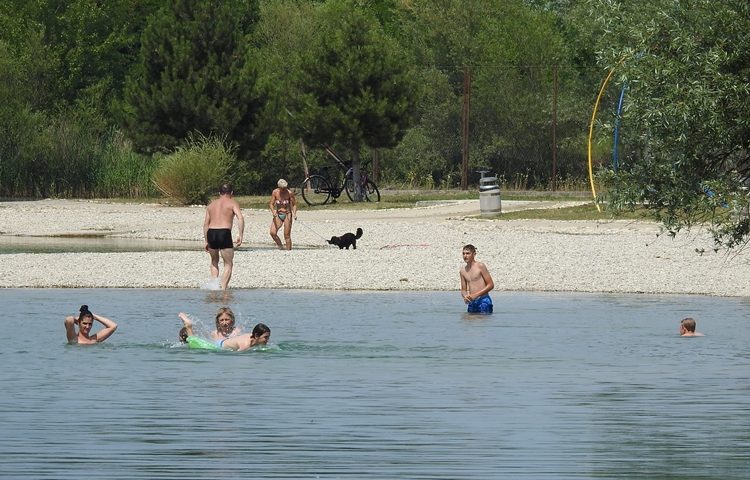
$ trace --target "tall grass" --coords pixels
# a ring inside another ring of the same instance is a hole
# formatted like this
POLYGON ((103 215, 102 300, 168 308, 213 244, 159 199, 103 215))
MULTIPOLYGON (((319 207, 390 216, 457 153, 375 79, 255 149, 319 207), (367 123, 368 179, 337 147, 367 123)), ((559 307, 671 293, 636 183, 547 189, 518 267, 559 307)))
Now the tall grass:
POLYGON ((120 132, 114 132, 110 141, 106 144, 97 169, 94 194, 99 197, 119 197, 130 198, 153 197, 159 194, 158 190, 152 181, 152 177, 158 163, 148 156, 138 154, 132 150, 132 146, 126 141, 120 132))

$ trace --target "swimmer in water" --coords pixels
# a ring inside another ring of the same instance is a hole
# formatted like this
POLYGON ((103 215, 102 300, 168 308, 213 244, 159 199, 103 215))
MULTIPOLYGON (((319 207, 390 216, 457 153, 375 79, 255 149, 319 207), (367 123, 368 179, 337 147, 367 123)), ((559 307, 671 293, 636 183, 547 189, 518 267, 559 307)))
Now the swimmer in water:
POLYGON ((221 348, 237 351, 244 351, 259 345, 266 345, 270 338, 271 332, 269 327, 262 323, 258 323, 250 334, 245 334, 232 337, 222 341, 221 348))
POLYGON ((177 315, 183 323, 183 327, 179 330, 179 339, 181 343, 188 343, 188 336, 194 336, 192 320, 185 313, 181 312, 177 315))
POLYGON ((243 330, 239 327, 236 327, 235 322, 235 316, 232 310, 228 307, 220 307, 216 315, 216 330, 211 332, 211 340, 218 343, 228 338, 241 334, 243 330))
MULTIPOLYGON (((267 344, 270 338, 270 328, 262 323, 258 323, 250 334, 237 335, 215 342, 218 347, 225 349, 236 351, 244 351, 256 346, 267 344)), ((185 313, 180 312, 178 316, 182 321, 184 326, 179 332, 180 342, 187 343, 189 336, 194 336, 192 321, 185 313)))
POLYGON ((680 336, 687 337, 694 337, 705 336, 701 333, 696 331, 696 320, 692 318, 688 317, 681 320, 679 328, 680 336))
POLYGON ((117 328, 117 324, 113 321, 107 318, 94 314, 89 310, 87 305, 82 305, 79 310, 79 314, 78 319, 74 316, 65 317, 64 324, 66 331, 67 340, 69 344, 90 344, 101 343, 111 336, 117 328), (92 335, 91 330, 93 326, 94 319, 104 325, 104 328, 92 335), (79 326, 78 333, 75 329, 75 325, 79 326))

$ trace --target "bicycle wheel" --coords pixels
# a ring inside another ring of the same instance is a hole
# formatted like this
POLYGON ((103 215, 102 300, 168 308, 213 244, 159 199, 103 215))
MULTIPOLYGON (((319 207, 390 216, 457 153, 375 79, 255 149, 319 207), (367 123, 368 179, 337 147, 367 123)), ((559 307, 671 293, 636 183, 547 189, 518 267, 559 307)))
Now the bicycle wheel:
POLYGON ((325 177, 318 175, 311 175, 304 180, 300 186, 303 198, 306 203, 311 206, 320 205, 327 203, 331 194, 331 189, 330 184, 325 177))
POLYGON ((378 189, 375 183, 369 179, 365 182, 365 186, 363 190, 363 194, 366 200, 372 202, 380 202, 380 194, 378 189))
MULTIPOLYGON (((380 202, 380 194, 378 189, 374 182, 368 179, 365 183, 362 192, 364 201, 368 201, 380 202)), ((345 190, 347 195, 352 203, 354 200, 354 183, 352 178, 348 178, 345 183, 345 190)))

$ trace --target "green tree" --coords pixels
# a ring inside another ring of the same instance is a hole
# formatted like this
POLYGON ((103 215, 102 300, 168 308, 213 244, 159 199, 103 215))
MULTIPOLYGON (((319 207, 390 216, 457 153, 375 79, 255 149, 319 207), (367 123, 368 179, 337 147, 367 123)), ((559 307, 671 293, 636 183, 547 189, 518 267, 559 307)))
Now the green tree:
POLYGON ((395 42, 384 34, 381 26, 369 11, 358 8, 355 2, 344 0, 332 0, 321 6, 316 15, 316 34, 304 55, 301 65, 300 101, 295 113, 296 124, 302 137, 311 145, 342 145, 351 154, 357 200, 362 200, 362 193, 359 189, 361 148, 390 148, 398 143, 412 122, 416 106, 417 86, 407 60, 400 52, 395 42))
MULTIPOLYGON (((518 0, 488 0, 481 2, 465 2, 458 0, 412 0, 405 9, 403 37, 419 63, 444 75, 451 89, 434 91, 431 103, 420 104, 420 128, 427 122, 440 128, 422 128, 445 152, 449 168, 457 172, 462 161, 461 116, 460 108, 463 102, 465 71, 471 77, 469 134, 470 144, 470 167, 488 166, 502 174, 509 175, 521 171, 533 171, 539 184, 550 179, 553 66, 562 64, 569 68, 560 70, 560 84, 571 85, 576 82, 575 75, 562 75, 569 70, 571 52, 564 45, 558 17, 552 13, 518 0), (450 97, 439 99, 434 93, 444 93, 450 97), (442 103, 445 107, 433 108, 442 103)), ((570 102, 580 91, 561 87, 559 105, 570 105, 570 110, 557 112, 560 124, 568 125, 567 118, 576 115, 582 120, 580 100, 570 102)), ((569 128, 558 130, 558 143, 578 133, 584 122, 570 122, 569 128)), ((439 85, 425 78, 425 86, 439 85)))
POLYGON ((117 101, 121 98, 126 74, 137 58, 140 35, 148 16, 156 10, 159 1, 113 0, 105 2, 93 0, 6 0, 0 12, 0 39, 4 37, 31 66, 43 66, 47 74, 34 74, 33 83, 37 85, 35 104, 40 108, 50 111, 76 106, 80 109, 87 109, 95 114, 107 116, 110 120, 117 101))
POLYGON ((256 66, 248 55, 248 36, 257 20, 257 5, 255 0, 172 0, 152 18, 144 32, 142 39, 140 63, 126 85, 127 125, 137 147, 144 151, 167 151, 182 143, 191 132, 225 137, 237 146, 238 157, 246 160, 263 142, 256 135, 257 116, 263 102, 256 93, 256 66))
POLYGON ((302 57, 314 35, 314 23, 312 19, 316 7, 310 2, 301 2, 297 0, 271 0, 260 4, 260 19, 252 34, 253 54, 258 60, 259 68, 257 85, 262 96, 267 99, 262 114, 260 124, 270 134, 263 153, 256 163, 260 177, 256 190, 275 184, 278 178, 294 176, 292 171, 301 172, 299 156, 291 153, 298 149, 299 138, 293 128, 293 118, 291 114, 299 100, 301 83, 299 73, 302 57))
POLYGON ((638 204, 648 208, 672 235, 695 223, 709 223, 717 245, 732 247, 747 243, 750 233, 748 186, 750 181, 750 37, 750 4, 743 0, 660 0, 646 4, 587 0, 589 11, 604 34, 599 45, 599 59, 606 68, 614 67, 629 84, 628 108, 622 121, 630 135, 630 154, 617 174, 610 172, 607 176, 612 182, 611 200, 617 205, 633 208, 638 204))

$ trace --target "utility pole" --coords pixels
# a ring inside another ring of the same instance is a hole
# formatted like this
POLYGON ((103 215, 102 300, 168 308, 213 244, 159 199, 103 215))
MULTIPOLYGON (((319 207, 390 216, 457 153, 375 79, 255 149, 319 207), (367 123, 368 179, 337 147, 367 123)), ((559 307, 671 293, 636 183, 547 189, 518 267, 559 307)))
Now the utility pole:
POLYGON ((554 64, 553 67, 553 94, 552 117, 552 169, 551 190, 556 192, 557 162, 557 154, 556 156, 557 149, 556 138, 557 116, 557 104, 558 82, 558 65, 554 64))
POLYGON ((464 67, 464 77, 463 88, 464 92, 463 97, 462 120, 462 157, 461 180, 461 190, 468 190, 469 162, 469 124, 470 106, 471 84, 471 75, 469 67, 464 67))

